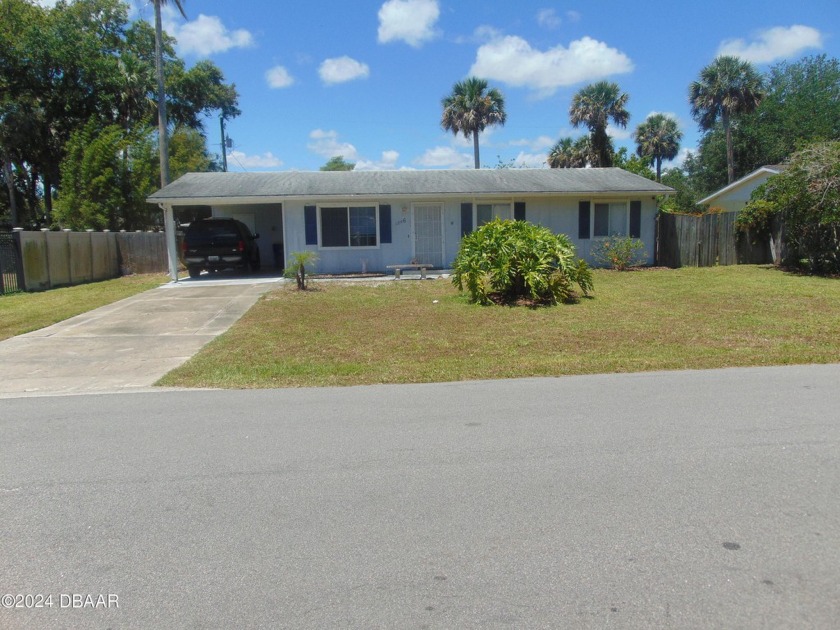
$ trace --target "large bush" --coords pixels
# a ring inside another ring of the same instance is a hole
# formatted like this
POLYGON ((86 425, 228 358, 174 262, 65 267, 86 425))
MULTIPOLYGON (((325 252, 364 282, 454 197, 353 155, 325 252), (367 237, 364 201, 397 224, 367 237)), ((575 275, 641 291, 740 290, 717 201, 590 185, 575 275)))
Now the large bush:
POLYGON ((494 219, 463 238, 460 249, 453 264, 453 282, 459 289, 468 291, 473 302, 488 304, 495 302, 512 303, 524 298, 538 303, 553 304, 574 298, 574 284, 586 295, 593 287, 591 271, 584 261, 575 257, 575 249, 567 236, 553 233, 548 229, 528 222, 494 219))
POLYGON ((771 178, 754 192, 751 201, 738 217, 738 227, 742 230, 752 229, 762 233, 768 232, 776 220, 780 222, 785 246, 784 264, 802 268, 811 273, 824 274, 840 274, 840 141, 812 144, 793 154, 785 171, 771 178))

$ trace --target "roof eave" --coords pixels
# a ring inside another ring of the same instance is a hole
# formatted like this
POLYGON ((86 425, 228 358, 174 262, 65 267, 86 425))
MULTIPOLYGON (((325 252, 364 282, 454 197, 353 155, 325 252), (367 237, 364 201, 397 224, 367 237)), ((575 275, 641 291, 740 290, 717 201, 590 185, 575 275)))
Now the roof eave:
POLYGON ((325 200, 374 199, 414 200, 519 197, 579 197, 584 195, 592 197, 637 196, 647 195, 662 196, 671 196, 676 192, 672 189, 666 190, 649 189, 651 190, 628 190, 598 191, 579 190, 558 192, 554 191, 507 191, 477 192, 376 193, 371 194, 351 193, 335 194, 242 196, 204 197, 175 197, 151 196, 146 199, 147 203, 169 205, 232 205, 265 204, 299 201, 325 200))

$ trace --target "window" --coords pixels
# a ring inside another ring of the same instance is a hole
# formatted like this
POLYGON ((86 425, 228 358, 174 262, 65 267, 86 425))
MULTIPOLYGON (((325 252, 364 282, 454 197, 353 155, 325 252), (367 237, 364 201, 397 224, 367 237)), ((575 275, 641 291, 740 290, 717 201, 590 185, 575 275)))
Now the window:
POLYGON ((477 204, 476 217, 476 225, 479 226, 486 224, 495 218, 507 219, 511 219, 511 210, 509 202, 502 204, 477 204))
POLYGON ((376 247, 378 243, 377 236, 377 212, 375 206, 342 206, 338 207, 320 207, 321 247, 376 247))
POLYGON ((610 203, 594 203, 594 226, 593 237, 627 236, 627 204, 624 202, 614 202, 610 203))

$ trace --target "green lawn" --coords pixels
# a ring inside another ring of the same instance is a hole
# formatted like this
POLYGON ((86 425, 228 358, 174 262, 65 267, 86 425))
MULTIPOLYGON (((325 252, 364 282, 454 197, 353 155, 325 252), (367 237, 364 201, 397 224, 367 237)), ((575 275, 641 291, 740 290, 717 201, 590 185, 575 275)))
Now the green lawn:
POLYGON ((146 274, 118 278, 116 279, 34 293, 18 293, 0 296, 0 340, 42 328, 77 315, 128 297, 167 282, 169 277, 162 274, 146 274))
POLYGON ((840 361, 840 280, 797 276, 759 265, 622 272, 595 271, 595 293, 575 304, 543 308, 480 306, 469 304, 447 280, 384 282, 370 285, 314 283, 315 291, 299 292, 287 286, 264 296, 239 322, 183 366, 164 377, 159 384, 173 386, 248 388, 422 382, 658 370, 691 369, 840 361))

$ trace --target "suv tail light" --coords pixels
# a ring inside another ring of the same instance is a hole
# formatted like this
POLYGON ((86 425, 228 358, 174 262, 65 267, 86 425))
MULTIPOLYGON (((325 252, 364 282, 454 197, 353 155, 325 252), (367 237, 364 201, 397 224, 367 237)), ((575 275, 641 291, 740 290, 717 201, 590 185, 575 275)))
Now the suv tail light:
POLYGON ((181 250, 182 254, 186 254, 188 249, 188 246, 186 241, 184 239, 181 243, 181 250))
POLYGON ((237 246, 237 251, 242 252, 246 251, 245 250, 245 243, 243 240, 239 240, 237 246))

